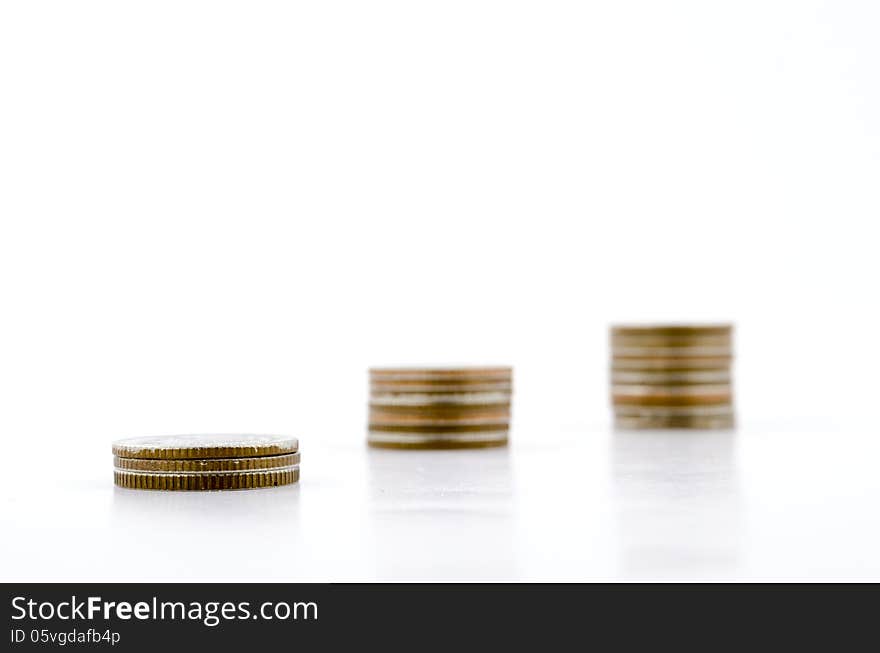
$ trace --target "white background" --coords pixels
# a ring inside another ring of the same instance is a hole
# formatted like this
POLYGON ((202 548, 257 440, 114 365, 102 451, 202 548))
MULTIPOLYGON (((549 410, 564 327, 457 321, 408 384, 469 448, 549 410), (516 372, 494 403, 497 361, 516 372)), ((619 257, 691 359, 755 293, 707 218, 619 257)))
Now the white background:
POLYGON ((2 2, 0 14, 0 426, 4 455, 0 571, 3 579, 475 579, 716 578, 880 579, 877 395, 880 353, 876 222, 880 208, 880 6, 871 2, 311 2, 2 2), (737 324, 737 434, 616 434, 611 432, 607 401, 607 325, 628 320, 730 320, 737 324), (369 365, 511 363, 515 368, 515 420, 510 451, 406 454, 365 450, 366 369, 369 365), (295 434, 302 440, 303 480, 299 487, 246 493, 150 496, 112 488, 110 442, 121 437, 170 433, 239 431, 295 434))

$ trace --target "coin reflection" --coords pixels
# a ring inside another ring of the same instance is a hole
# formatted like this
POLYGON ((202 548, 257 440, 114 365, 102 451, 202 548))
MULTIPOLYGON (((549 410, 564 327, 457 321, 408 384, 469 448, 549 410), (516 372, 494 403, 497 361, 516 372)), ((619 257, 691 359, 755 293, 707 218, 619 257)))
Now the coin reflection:
POLYGON ((369 449, 368 454, 368 481, 373 517, 371 527, 379 579, 429 580, 433 579, 462 580, 509 580, 518 576, 514 545, 514 494, 509 450, 490 449, 441 451, 369 449))
POLYGON ((739 566, 742 519, 741 500, 736 465, 736 436, 734 431, 653 430, 649 431, 617 431, 612 434, 612 469, 614 494, 624 574, 633 576, 666 577, 717 576, 733 571, 739 566))

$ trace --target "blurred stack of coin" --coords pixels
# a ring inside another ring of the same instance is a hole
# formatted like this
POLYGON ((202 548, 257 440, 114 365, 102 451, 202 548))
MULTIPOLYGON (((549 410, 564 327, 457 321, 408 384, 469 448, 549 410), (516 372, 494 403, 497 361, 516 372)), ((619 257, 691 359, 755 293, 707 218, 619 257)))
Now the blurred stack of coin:
POLYGON ((504 446, 508 440, 512 383, 512 369, 508 367, 468 368, 387 368, 370 370, 370 402, 368 443, 372 446, 398 448, 450 448, 504 446))
POLYGON ((298 482, 300 457, 297 439, 275 436, 242 434, 238 435, 190 435, 135 438, 120 440, 113 443, 115 485, 119 487, 154 490, 209 490, 248 489, 286 485, 298 482))
POLYGON ((616 428, 676 428, 721 429, 734 427, 734 413, 731 369, 732 359, 732 325, 653 325, 649 326, 612 326, 610 331, 611 347, 611 392, 616 428))

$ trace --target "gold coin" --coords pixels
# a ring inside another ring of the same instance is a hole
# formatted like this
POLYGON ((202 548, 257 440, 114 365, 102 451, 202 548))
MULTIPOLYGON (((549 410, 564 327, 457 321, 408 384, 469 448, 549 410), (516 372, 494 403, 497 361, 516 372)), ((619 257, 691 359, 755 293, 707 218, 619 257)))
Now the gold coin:
POLYGON ((474 392, 414 393, 378 392, 374 390, 370 397, 370 406, 420 406, 443 405, 509 405, 511 398, 510 392, 474 392))
POLYGON ((685 326, 653 327, 610 327, 610 339, 612 348, 621 347, 680 347, 703 346, 730 347, 733 339, 732 328, 725 326, 719 326, 701 328, 696 326, 690 327, 685 326))
POLYGON ((650 402, 657 402, 668 398, 673 401, 686 401, 693 398, 695 403, 703 403, 706 399, 713 403, 715 397, 730 397, 733 392, 730 384, 645 385, 627 384, 611 385, 611 394, 614 399, 619 399, 625 403, 637 403, 643 400, 650 402))
POLYGON ((733 415, 727 416, 689 416, 667 417, 616 417, 614 421, 615 428, 628 430, 643 429, 702 429, 706 430, 735 428, 735 420, 733 415))
POLYGON ((300 463, 300 453, 286 455, 238 458, 202 459, 204 460, 188 459, 178 460, 126 458, 114 457, 114 467, 119 470, 159 472, 217 472, 265 470, 289 467, 300 463))
POLYGON ((509 426, 507 422, 486 422, 473 424, 454 423, 448 424, 433 423, 419 424, 400 424, 370 423, 368 427, 371 432, 392 433, 415 433, 429 436, 462 433, 508 432, 509 426))
POLYGON ((612 355, 612 371, 671 371, 712 370, 730 370, 733 356, 674 358, 667 357, 647 358, 625 358, 612 355))
POLYGON ((486 382, 482 381, 461 383, 452 383, 448 381, 442 381, 435 383, 412 382, 410 383, 386 382, 371 380, 370 385, 371 394, 381 395, 386 394, 431 394, 482 393, 505 393, 510 394, 512 390, 512 385, 510 381, 486 382))
POLYGON ((732 345, 732 338, 728 336, 712 336, 686 337, 655 335, 646 335, 642 336, 611 336, 611 348, 630 347, 657 348, 668 347, 722 347, 730 349, 732 345))
POLYGON ((709 384, 729 384, 733 381, 730 370, 717 370, 657 371, 629 371, 611 370, 611 385, 648 385, 671 386, 709 384))
POLYGON ((385 448, 412 449, 434 449, 477 448, 503 446, 508 443, 508 430, 461 433, 432 433, 379 431, 371 430, 368 435, 369 446, 385 448))
POLYGON ((126 488, 152 490, 182 490, 197 491, 247 489, 288 485, 297 482, 299 478, 299 469, 297 465, 281 469, 243 472, 185 473, 166 473, 114 470, 114 481, 117 486, 126 488))
POLYGON ((397 427, 408 429, 419 427, 424 427, 429 430, 442 427, 451 430, 462 430, 466 427, 487 427, 496 428, 500 426, 507 428, 509 424, 509 417, 492 415, 481 417, 442 419, 436 417, 426 418, 400 416, 395 418, 385 416, 376 416, 371 414, 369 424, 370 428, 378 428, 397 427))
POLYGON ((733 403, 722 403, 711 405, 657 406, 631 405, 619 404, 614 406, 614 413, 616 417, 652 418, 704 417, 733 417, 733 403))
POLYGON ((512 367, 462 367, 460 368, 370 368, 369 373, 371 382, 405 384, 409 383, 436 384, 448 384, 510 382, 512 375, 512 367))
POLYGON ((643 395, 613 394, 612 399, 613 405, 662 406, 666 407, 681 406, 731 404, 733 394, 729 391, 709 394, 697 395, 688 395, 665 392, 658 392, 652 395, 643 395))
POLYGON ((155 459, 202 459, 260 457, 296 453, 298 449, 298 439, 280 436, 244 434, 235 435, 186 435, 134 438, 119 440, 113 443, 112 451, 114 455, 124 458, 155 459))
POLYGON ((719 358, 732 359, 732 347, 724 346, 690 346, 668 347, 619 347, 615 346, 612 351, 612 359, 677 359, 686 360, 696 358, 700 359, 713 358, 719 358))
POLYGON ((445 420, 467 420, 473 418, 495 417, 508 419, 510 415, 510 406, 508 402, 499 404, 484 404, 480 405, 460 404, 408 405, 377 405, 371 404, 370 409, 371 419, 374 418, 382 420, 386 419, 395 421, 401 418, 410 418, 423 421, 432 419, 445 420))
POLYGON ((610 327, 611 337, 632 337, 661 336, 683 338, 714 337, 723 337, 732 335, 733 326, 729 324, 647 324, 643 325, 614 325, 610 327))

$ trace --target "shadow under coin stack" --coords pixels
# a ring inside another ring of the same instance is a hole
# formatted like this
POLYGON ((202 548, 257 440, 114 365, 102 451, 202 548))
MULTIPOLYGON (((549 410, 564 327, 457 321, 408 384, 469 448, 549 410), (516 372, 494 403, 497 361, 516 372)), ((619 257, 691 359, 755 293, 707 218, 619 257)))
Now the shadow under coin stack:
POLYGON ((368 443, 372 446, 394 448, 453 448, 502 446, 508 443, 513 370, 509 367, 487 367, 480 368, 386 368, 370 370, 370 402, 368 443))
POLYGON ((136 438, 120 440, 113 443, 115 485, 126 488, 153 490, 193 490, 197 491, 247 489, 288 485, 298 481, 300 456, 297 439, 274 436, 246 435, 190 435, 136 438))
POLYGON ((732 327, 728 325, 656 325, 652 326, 612 326, 611 331, 611 391, 616 427, 626 429, 659 428, 732 429, 735 423, 731 372, 732 356, 732 327))

